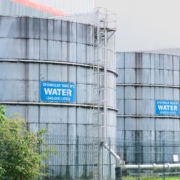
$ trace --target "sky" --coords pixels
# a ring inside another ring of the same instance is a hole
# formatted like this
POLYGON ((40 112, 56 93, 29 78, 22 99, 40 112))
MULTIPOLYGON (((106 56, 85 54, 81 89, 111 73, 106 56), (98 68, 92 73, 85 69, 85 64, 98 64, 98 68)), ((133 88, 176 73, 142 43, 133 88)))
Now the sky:
POLYGON ((117 22, 116 43, 116 47, 117 51, 125 52, 126 51, 137 51, 150 50, 172 48, 180 48, 180 0, 96 0, 96 7, 104 7, 113 12, 117 13, 117 22))

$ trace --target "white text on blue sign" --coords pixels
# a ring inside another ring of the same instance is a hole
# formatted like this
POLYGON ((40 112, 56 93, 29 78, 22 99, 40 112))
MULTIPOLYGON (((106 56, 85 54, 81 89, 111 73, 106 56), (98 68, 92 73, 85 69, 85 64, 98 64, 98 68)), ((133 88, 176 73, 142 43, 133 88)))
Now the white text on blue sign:
POLYGON ((156 115, 179 115, 179 103, 178 101, 168 100, 156 100, 156 115))
POLYGON ((59 102, 76 102, 76 85, 74 83, 62 82, 41 82, 40 85, 40 100, 42 101, 59 102))

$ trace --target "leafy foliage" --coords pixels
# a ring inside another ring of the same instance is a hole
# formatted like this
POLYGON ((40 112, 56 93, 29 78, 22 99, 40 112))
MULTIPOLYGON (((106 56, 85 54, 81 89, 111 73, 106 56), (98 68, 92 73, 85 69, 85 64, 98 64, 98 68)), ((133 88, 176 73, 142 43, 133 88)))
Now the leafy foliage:
POLYGON ((2 106, 0 106, 0 122, 1 122, 6 118, 4 116, 5 112, 6 112, 4 107, 2 106))
POLYGON ((48 151, 47 147, 43 152, 40 149, 40 145, 45 144, 41 136, 47 131, 44 129, 35 134, 27 130, 27 126, 26 122, 17 115, 13 116, 12 119, 9 119, 4 116, 5 112, 5 108, 0 105, 0 179, 8 178, 10 180, 34 180, 38 178, 41 174, 40 169, 45 167, 44 161, 48 156, 48 151))

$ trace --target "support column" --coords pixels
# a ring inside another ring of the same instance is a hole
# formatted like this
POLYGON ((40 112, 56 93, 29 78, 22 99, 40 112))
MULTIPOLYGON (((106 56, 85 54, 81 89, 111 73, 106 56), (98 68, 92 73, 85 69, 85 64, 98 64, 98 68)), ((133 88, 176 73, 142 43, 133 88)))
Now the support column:
POLYGON ((122 168, 120 167, 116 167, 115 170, 115 180, 122 180, 122 168))

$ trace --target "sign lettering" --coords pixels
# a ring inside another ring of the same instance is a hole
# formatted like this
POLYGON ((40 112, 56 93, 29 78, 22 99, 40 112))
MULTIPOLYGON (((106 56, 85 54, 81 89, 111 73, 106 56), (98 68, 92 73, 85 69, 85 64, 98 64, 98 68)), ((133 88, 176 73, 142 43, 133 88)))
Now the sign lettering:
POLYGON ((178 101, 166 100, 156 100, 156 115, 165 115, 169 116, 174 115, 178 116, 179 114, 179 103, 178 101))
POLYGON ((41 82, 40 85, 40 100, 42 101, 59 102, 76 102, 76 85, 74 83, 60 82, 41 82))

